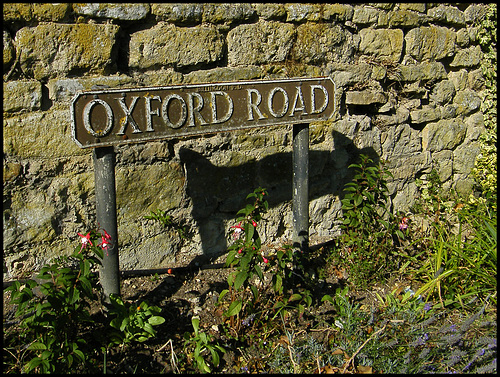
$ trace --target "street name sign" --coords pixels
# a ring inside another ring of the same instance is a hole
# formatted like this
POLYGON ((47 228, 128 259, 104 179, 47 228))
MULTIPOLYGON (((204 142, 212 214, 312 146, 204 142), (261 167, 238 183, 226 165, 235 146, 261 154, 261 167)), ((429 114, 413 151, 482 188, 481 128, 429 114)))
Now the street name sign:
POLYGON ((271 126, 283 124, 302 124, 328 119, 333 115, 335 106, 335 85, 329 76, 328 77, 302 78, 197 84, 121 89, 108 89, 80 92, 76 94, 71 103, 72 135, 75 142, 82 148, 92 148, 200 135, 233 130, 271 126))

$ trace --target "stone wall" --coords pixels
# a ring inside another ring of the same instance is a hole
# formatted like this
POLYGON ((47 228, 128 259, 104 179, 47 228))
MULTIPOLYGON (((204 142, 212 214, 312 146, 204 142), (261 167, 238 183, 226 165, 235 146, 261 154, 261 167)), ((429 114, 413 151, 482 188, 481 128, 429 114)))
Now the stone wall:
MULTIPOLYGON (((70 101, 78 91, 106 87, 117 88, 273 78, 330 76, 338 87, 338 115, 330 121, 310 124, 310 244, 329 240, 339 234, 341 189, 351 176, 348 167, 362 152, 370 155, 377 161, 386 160, 394 178, 389 184, 391 210, 409 211, 418 195, 417 179, 423 180, 435 168, 444 187, 466 194, 473 185, 469 174, 479 150, 478 138, 484 129, 480 107, 484 87, 480 67, 482 53, 477 40, 477 23, 485 12, 485 5, 460 3, 278 4, 274 3, 168 4, 68 4, 17 3, 3 5, 4 75, 3 129, 4 171, 4 278, 19 277, 37 269, 53 256, 69 253, 79 242, 77 234, 96 227, 92 151, 78 148, 71 135, 70 101)), ((276 127, 117 147, 116 181, 120 263, 122 269, 160 268, 186 265, 202 255, 214 260, 230 242, 229 227, 247 194, 259 186, 268 188, 271 210, 262 223, 262 237, 266 247, 291 239, 292 160, 291 126, 276 127), (188 225, 188 239, 181 239, 175 229, 164 230, 159 224, 143 217, 158 209, 167 211, 175 222, 188 225)))

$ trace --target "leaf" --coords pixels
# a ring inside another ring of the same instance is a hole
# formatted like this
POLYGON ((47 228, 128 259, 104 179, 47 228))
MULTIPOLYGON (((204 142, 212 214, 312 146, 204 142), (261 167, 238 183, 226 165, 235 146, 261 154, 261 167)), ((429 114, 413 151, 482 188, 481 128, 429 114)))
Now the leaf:
POLYGON ((228 289, 224 289, 219 295, 218 302, 219 305, 222 301, 224 297, 229 291, 228 289))
POLYGON ((357 366, 356 368, 358 372, 358 373, 363 374, 372 374, 373 372, 372 367, 370 366, 357 366))
POLYGON ((303 297, 300 294, 296 293, 297 294, 292 294, 289 299, 289 302, 299 300, 303 297))
POLYGON ((236 300, 232 302, 228 309, 224 314, 227 317, 233 316, 237 314, 241 311, 242 307, 242 302, 237 300, 236 300))
POLYGON ((240 271, 242 272, 238 273, 235 279, 234 284, 234 288, 237 290, 241 287, 247 278, 248 277, 248 273, 245 271, 240 271))
POLYGON ((29 345, 28 349, 33 350, 46 350, 47 348, 47 346, 43 343, 39 342, 35 342, 30 345, 29 345))
POLYGON ((254 269, 256 273, 260 279, 262 282, 263 280, 263 274, 261 269, 259 265, 255 265, 254 268, 254 269))
POLYGON ((282 279, 281 275, 275 275, 275 284, 274 288, 275 292, 280 292, 282 287, 282 279))
POLYGON ((32 359, 25 365, 25 372, 28 373, 32 370, 39 366, 42 362, 44 360, 38 357, 36 357, 32 359))
POLYGON ((154 326, 157 325, 159 325, 165 322, 165 319, 163 317, 159 316, 153 316, 148 319, 148 323, 149 323, 154 326))
POLYGON ((73 351, 76 356, 83 362, 85 361, 85 357, 84 353, 80 350, 77 349, 73 351))

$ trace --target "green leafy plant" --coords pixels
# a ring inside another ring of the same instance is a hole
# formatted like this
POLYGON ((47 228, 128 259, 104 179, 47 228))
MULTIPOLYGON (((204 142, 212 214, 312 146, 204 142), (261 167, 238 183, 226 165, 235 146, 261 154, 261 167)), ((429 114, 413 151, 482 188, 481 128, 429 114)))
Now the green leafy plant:
MULTIPOLYGON (((398 221, 388 209, 387 179, 393 175, 382 165, 375 164, 371 158, 362 154, 360 164, 352 164, 348 167, 356 170, 352 181, 346 184, 344 189, 345 195, 342 201, 343 218, 342 253, 347 258, 352 282, 361 288, 365 288, 374 280, 383 282, 392 271, 387 267, 390 256, 396 257, 395 249, 399 241, 405 238, 403 231, 407 228, 406 218, 402 218, 398 228, 398 221)), ((392 265, 398 265, 393 260, 392 265)))
MULTIPOLYGON (((247 196, 247 199, 253 199, 253 203, 247 205, 237 213, 237 217, 238 225, 232 226, 234 243, 229 248, 225 265, 236 269, 228 276, 228 280, 229 289, 223 290, 219 296, 219 303, 223 301, 224 296, 229 292, 231 302, 224 315, 231 318, 232 326, 235 326, 235 319, 243 308, 250 304, 250 306, 254 306, 259 297, 258 288, 250 281, 256 276, 263 282, 263 273, 261 267, 261 263, 269 263, 268 259, 262 255, 261 246, 261 240, 257 228, 257 222, 262 219, 262 214, 268 210, 268 204, 264 197, 266 194, 266 190, 259 187, 247 196), (246 291, 247 286, 250 290, 252 295, 250 302, 247 298, 246 291)), ((248 312, 253 311, 249 307, 248 312)))
POLYGON ((160 222, 164 228, 174 228, 178 233, 181 239, 185 239, 187 237, 188 227, 177 222, 173 220, 171 215, 168 215, 166 211, 163 211, 159 209, 155 212, 151 210, 150 215, 143 217, 146 219, 154 220, 160 222))
POLYGON ((184 335, 184 345, 185 349, 192 349, 190 355, 195 361, 200 372, 204 373, 208 373, 212 372, 210 365, 205 359, 205 353, 209 352, 211 356, 211 365, 215 367, 219 366, 220 358, 219 353, 225 353, 225 349, 216 343, 210 335, 204 332, 200 331, 199 321, 200 323, 199 317, 192 317, 191 321, 195 333, 191 334, 187 331, 184 335))
POLYGON ((109 316, 114 318, 110 321, 110 326, 116 330, 111 333, 111 341, 115 344, 124 344, 134 341, 143 342, 150 338, 155 336, 156 332, 153 327, 161 324, 166 321, 163 317, 158 315, 162 310, 155 306, 150 306, 145 300, 138 305, 131 303, 125 303, 121 297, 111 294, 110 299, 112 306, 109 310, 109 316))
POLYGON ((109 240, 107 233, 103 236, 95 231, 91 231, 85 236, 81 235, 82 246, 75 249, 71 256, 64 256, 56 258, 52 263, 42 268, 34 279, 30 279, 25 283, 15 282, 5 290, 11 291, 11 304, 17 304, 16 316, 21 317, 20 325, 23 330, 23 336, 30 352, 25 356, 29 359, 24 365, 23 371, 28 373, 35 371, 43 373, 62 373, 86 362, 86 340, 78 336, 78 330, 85 323, 93 323, 89 311, 89 301, 96 298, 93 288, 97 278, 92 272, 93 268, 100 263, 103 253, 102 246, 107 244, 109 240), (97 243, 100 236, 103 241, 99 246, 97 243))

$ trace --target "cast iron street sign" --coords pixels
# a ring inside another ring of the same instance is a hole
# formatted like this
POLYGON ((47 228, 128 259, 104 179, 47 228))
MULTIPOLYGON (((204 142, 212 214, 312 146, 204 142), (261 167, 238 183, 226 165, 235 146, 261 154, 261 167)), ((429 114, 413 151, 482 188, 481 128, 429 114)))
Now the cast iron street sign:
POLYGON ((333 81, 326 76, 316 78, 304 78, 184 85, 145 88, 93 90, 76 94, 71 105, 73 139, 82 148, 91 148, 191 136, 226 131, 286 124, 302 124, 320 120, 327 120, 333 115, 335 102, 335 87, 333 81))

